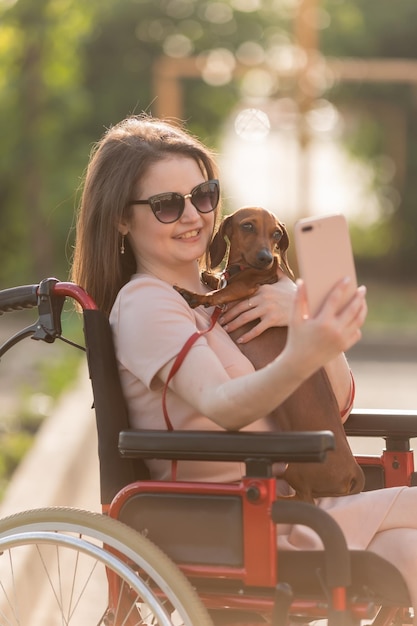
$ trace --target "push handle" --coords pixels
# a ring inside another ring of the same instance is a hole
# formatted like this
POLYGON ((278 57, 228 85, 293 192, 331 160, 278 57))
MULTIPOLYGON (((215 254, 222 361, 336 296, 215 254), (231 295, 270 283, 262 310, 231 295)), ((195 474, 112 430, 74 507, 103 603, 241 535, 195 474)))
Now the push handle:
POLYGON ((39 284, 33 285, 25 285, 11 288, 0 291, 0 314, 13 311, 33 308, 37 306, 38 302, 38 296, 37 296, 39 284))
POLYGON ((81 287, 74 283, 68 282, 62 282, 55 278, 48 278, 43 280, 39 284, 18 286, 8 289, 0 290, 0 315, 4 313, 19 310, 33 308, 39 306, 39 301, 45 298, 56 299, 58 300, 63 297, 69 297, 73 299, 80 305, 83 310, 88 309, 98 309, 94 301, 81 287))

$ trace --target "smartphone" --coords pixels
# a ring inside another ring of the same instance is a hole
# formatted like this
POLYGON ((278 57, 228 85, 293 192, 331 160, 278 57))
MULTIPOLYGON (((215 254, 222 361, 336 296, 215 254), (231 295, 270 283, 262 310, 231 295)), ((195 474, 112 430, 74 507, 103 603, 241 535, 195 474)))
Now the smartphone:
POLYGON ((350 277, 350 289, 353 297, 357 287, 357 280, 354 260, 347 221, 344 215, 339 214, 301 219, 294 225, 294 236, 295 248, 300 276, 305 284, 309 313, 313 318, 320 309, 326 297, 338 281, 345 277, 350 277))

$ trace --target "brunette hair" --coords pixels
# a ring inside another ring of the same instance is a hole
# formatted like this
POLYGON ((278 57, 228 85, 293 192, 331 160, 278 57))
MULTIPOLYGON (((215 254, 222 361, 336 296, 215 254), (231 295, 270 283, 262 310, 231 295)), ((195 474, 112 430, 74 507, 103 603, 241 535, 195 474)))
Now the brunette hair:
POLYGON ((86 172, 76 225, 76 240, 71 275, 71 279, 86 290, 103 312, 108 316, 119 291, 136 271, 136 262, 127 238, 125 242, 125 254, 120 254, 121 238, 118 227, 122 219, 129 219, 132 209, 129 203, 132 199, 132 194, 151 165, 170 155, 179 155, 194 159, 206 179, 218 178, 217 167, 212 152, 197 139, 178 125, 144 115, 129 117, 107 130, 99 142, 94 146, 86 172))

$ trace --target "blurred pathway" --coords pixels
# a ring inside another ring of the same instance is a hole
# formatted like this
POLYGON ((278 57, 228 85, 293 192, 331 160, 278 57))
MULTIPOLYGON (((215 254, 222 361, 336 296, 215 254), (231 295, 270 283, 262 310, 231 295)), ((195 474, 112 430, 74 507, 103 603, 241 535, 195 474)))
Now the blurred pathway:
POLYGON ((96 511, 100 511, 99 496, 99 476, 97 452, 97 439, 94 413, 92 409, 92 393, 86 364, 84 363, 72 388, 63 395, 52 415, 42 424, 33 446, 17 469, 0 505, 0 516, 2 517, 22 510, 47 506, 72 506, 96 511))

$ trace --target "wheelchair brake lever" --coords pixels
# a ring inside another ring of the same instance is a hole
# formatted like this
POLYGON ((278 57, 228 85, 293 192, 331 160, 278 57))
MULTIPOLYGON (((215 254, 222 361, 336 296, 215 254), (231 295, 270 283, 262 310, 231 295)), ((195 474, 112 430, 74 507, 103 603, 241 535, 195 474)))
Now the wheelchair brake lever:
POLYGON ((31 339, 44 341, 48 343, 53 343, 56 338, 60 336, 62 332, 61 321, 61 315, 65 297, 61 296, 52 297, 53 290, 53 286, 60 281, 55 278, 43 279, 39 285, 38 294, 38 305, 39 317, 37 322, 33 325, 34 331, 31 339))
MULTIPOLYGON (((61 316, 63 307, 65 300, 65 296, 54 295, 54 287, 59 281, 55 278, 48 278, 41 281, 37 289, 37 305, 39 316, 37 321, 33 324, 22 329, 6 341, 0 347, 0 358, 16 344, 27 337, 48 343, 53 343, 57 338, 85 352, 84 347, 63 337, 62 335, 61 316)), ((31 307, 36 305, 31 303, 31 307)))

